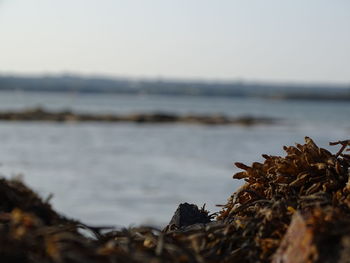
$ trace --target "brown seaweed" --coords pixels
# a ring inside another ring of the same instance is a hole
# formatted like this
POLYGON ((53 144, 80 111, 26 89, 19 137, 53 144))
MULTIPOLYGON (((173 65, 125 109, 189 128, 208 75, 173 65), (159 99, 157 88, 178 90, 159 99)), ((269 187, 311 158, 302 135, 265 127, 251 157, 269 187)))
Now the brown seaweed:
POLYGON ((243 179, 246 183, 232 195, 214 220, 204 208, 200 209, 192 205, 186 205, 191 218, 172 220, 170 225, 162 231, 155 228, 143 226, 116 230, 90 227, 78 221, 65 218, 56 213, 47 202, 42 201, 37 195, 23 184, 17 181, 0 179, 0 262, 53 262, 57 263, 86 262, 194 262, 198 263, 215 262, 272 262, 276 263, 329 262, 345 262, 350 254, 350 184, 349 179, 350 157, 345 153, 349 145, 349 141, 332 142, 331 145, 340 146, 340 150, 335 154, 319 147, 307 136, 303 145, 299 144, 283 148, 287 153, 285 157, 263 155, 265 161, 261 163, 256 162, 249 166, 241 163, 235 165, 244 171, 234 174, 234 178, 243 179), (92 238, 80 233, 81 228, 91 232, 92 238))

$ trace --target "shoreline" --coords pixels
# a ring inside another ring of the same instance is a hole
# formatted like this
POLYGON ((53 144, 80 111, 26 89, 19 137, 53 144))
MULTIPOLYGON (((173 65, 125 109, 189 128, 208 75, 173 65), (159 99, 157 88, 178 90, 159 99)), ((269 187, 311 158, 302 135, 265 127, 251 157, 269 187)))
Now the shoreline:
POLYGON ((264 117, 242 116, 238 117, 229 117, 221 114, 209 115, 192 115, 194 114, 181 115, 163 112, 149 113, 115 114, 103 114, 79 113, 68 110, 62 111, 51 111, 38 107, 40 108, 32 108, 19 111, 0 111, 0 121, 32 121, 55 122, 111 122, 115 123, 122 122, 147 123, 153 124, 170 123, 196 124, 213 125, 240 125, 244 126, 259 125, 271 125, 279 123, 279 120, 274 118, 264 117))

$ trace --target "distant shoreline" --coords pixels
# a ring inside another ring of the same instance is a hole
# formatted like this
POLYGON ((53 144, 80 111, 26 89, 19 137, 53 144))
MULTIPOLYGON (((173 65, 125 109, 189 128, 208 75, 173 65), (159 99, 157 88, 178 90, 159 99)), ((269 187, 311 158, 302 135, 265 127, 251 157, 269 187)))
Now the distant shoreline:
POLYGON ((12 93, 36 93, 59 94, 67 94, 94 95, 106 95, 147 96, 157 96, 180 97, 214 98, 239 99, 257 99, 277 101, 298 101, 321 102, 350 102, 350 94, 334 94, 336 95, 328 94, 290 94, 278 95, 280 94, 272 95, 273 94, 265 95, 241 95, 207 94, 194 94, 180 93, 176 94, 160 93, 128 92, 111 91, 83 90, 84 91, 78 90, 61 90, 33 89, 27 90, 7 89, 3 89, 2 90, 0 86, 0 96, 1 92, 12 93))
POLYGON ((201 124, 210 125, 240 125, 247 126, 263 124, 268 125, 279 123, 276 118, 261 117, 243 116, 235 118, 217 114, 213 115, 180 115, 162 112, 150 113, 139 113, 119 115, 115 114, 101 114, 79 113, 73 112, 68 110, 56 112, 46 110, 42 108, 33 108, 20 111, 0 111, 0 121, 32 121, 55 122, 109 122, 114 123, 123 122, 146 123, 154 124, 167 123, 201 124))
POLYGON ((127 78, 89 77, 84 77, 77 75, 30 76, 12 75, 0 75, 0 91, 9 92, 53 92, 66 93, 89 94, 117 94, 140 95, 192 96, 199 97, 252 98, 257 98, 281 100, 298 100, 321 101, 350 101, 350 83, 346 84, 308 83, 284 83, 237 81, 226 82, 218 81, 193 81, 162 79, 137 79, 127 78))

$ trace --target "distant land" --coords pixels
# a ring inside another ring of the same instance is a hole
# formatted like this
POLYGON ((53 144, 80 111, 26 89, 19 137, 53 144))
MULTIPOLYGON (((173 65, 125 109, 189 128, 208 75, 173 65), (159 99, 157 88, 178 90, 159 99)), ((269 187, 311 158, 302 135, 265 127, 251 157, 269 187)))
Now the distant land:
POLYGON ((350 101, 350 83, 346 85, 334 84, 273 83, 241 81, 224 82, 216 81, 195 81, 160 79, 143 79, 123 78, 101 77, 88 77, 76 75, 60 75, 38 76, 4 75, 0 75, 0 91, 49 92, 99 93, 136 94, 145 94, 164 95, 205 96, 244 97, 253 97, 273 99, 325 100, 337 100, 350 101))

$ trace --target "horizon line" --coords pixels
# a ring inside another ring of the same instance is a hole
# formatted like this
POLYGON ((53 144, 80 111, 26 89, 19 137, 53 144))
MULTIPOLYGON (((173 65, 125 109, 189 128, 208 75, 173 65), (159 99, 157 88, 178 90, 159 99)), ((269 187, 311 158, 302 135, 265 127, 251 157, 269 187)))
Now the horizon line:
POLYGON ((0 77, 37 78, 43 78, 47 77, 51 78, 60 77, 73 77, 85 79, 96 79, 117 80, 140 81, 168 82, 166 81, 185 83, 207 83, 230 84, 238 84, 236 83, 245 84, 272 85, 306 86, 325 86, 350 87, 350 80, 345 82, 329 81, 317 81, 281 80, 272 80, 274 79, 265 80, 259 79, 238 77, 229 79, 230 78, 216 78, 194 77, 189 77, 149 76, 140 76, 124 74, 125 75, 116 75, 105 73, 88 73, 73 71, 44 72, 35 72, 31 73, 25 72, 0 71, 0 77))

